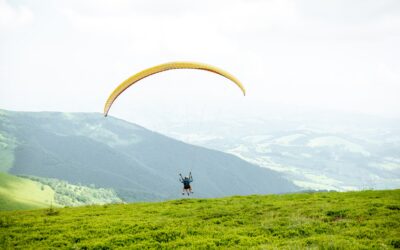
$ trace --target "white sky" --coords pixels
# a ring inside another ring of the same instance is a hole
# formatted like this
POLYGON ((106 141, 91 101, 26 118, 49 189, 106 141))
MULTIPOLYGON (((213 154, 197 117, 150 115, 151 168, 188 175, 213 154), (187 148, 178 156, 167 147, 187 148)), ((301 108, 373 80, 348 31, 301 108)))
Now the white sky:
POLYGON ((15 110, 91 111, 102 112, 104 103, 113 88, 129 76, 147 67, 166 62, 182 60, 203 62, 225 69, 241 80, 246 87, 248 95, 244 98, 235 86, 220 76, 193 70, 181 70, 166 72, 144 80, 118 99, 109 114, 125 119, 140 119, 133 114, 165 113, 172 114, 183 108, 202 106, 205 102, 210 106, 217 105, 220 109, 234 113, 237 106, 257 112, 267 108, 272 109, 283 106, 295 109, 325 109, 400 117, 400 0, 311 1, 272 0, 224 1, 211 0, 193 1, 182 0, 138 1, 120 0, 20 1, 0 0, 0 108, 15 110))

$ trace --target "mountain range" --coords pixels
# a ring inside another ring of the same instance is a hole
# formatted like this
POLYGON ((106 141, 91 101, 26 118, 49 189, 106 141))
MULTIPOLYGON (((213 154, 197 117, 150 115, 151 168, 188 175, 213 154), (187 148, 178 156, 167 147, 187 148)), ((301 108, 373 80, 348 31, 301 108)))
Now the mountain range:
POLYGON ((235 195, 278 193, 298 191, 299 187, 286 179, 278 172, 257 166, 231 154, 186 143, 146 129, 140 126, 112 117, 104 117, 98 113, 25 112, 17 112, 0 110, 0 170, 14 175, 33 176, 63 180, 73 184, 88 185, 115 190, 119 197, 126 201, 161 200, 181 197, 181 184, 178 180, 178 173, 187 174, 192 171, 194 179, 194 197, 217 197, 235 195))
POLYGON ((400 123, 399 119, 371 116, 329 112, 322 113, 290 114, 282 112, 277 114, 260 115, 246 118, 240 115, 240 120, 233 117, 222 117, 207 120, 207 126, 201 126, 202 122, 194 120, 185 123, 171 122, 162 126, 158 125, 157 130, 167 135, 192 144, 214 149, 233 154, 245 160, 266 168, 280 172, 288 179, 305 189, 334 190, 394 189, 400 187, 400 123))

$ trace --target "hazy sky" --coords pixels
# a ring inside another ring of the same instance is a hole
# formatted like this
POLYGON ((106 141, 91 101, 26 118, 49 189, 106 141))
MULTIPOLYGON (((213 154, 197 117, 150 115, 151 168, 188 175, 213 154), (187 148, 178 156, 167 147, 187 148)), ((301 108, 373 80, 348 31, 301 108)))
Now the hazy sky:
POLYGON ((48 0, 34 1, 0 0, 0 108, 16 110, 102 111, 104 103, 111 91, 122 81, 139 70, 164 62, 182 60, 203 62, 223 68, 241 80, 247 89, 248 96, 243 97, 237 88, 222 77, 204 72, 185 70, 164 73, 147 79, 131 89, 113 105, 110 114, 124 119, 140 112, 173 112, 183 108, 202 106, 203 102, 233 112, 238 105, 253 111, 284 106, 295 109, 324 109, 396 116, 400 116, 400 1, 394 0, 325 1, 257 0, 240 1, 232 0, 223 1, 211 0, 196 1, 178 0, 163 1, 91 0, 54 1, 48 0))

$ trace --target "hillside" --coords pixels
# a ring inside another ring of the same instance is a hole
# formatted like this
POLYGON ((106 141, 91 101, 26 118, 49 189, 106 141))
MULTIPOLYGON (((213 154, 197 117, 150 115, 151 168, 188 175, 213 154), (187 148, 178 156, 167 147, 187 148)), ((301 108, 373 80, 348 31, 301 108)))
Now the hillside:
POLYGON ((184 143, 151 131, 137 125, 111 117, 105 118, 100 114, 94 113, 26 112, 12 112, 2 110, 0 114, 0 142, 2 149, 0 153, 0 170, 16 175, 29 175, 64 180, 73 184, 92 185, 103 188, 110 188, 116 191, 119 197, 127 201, 159 200, 179 198, 181 186, 178 180, 178 173, 187 173, 192 170, 194 178, 195 197, 218 197, 232 195, 261 194, 292 192, 300 189, 285 179, 277 172, 256 166, 232 155, 184 143))
POLYGON ((238 196, 215 199, 186 199, 155 203, 124 204, 11 212, 0 212, 0 248, 5 249, 47 248, 96 249, 126 248, 133 249, 158 248, 227 248, 260 249, 294 248, 299 249, 309 248, 330 249, 391 249, 400 247, 400 189, 389 191, 369 191, 340 193, 332 192, 258 196, 238 196))
POLYGON ((55 206, 59 205, 54 201, 54 190, 47 185, 31 180, 14 176, 4 173, 0 173, 0 210, 11 210, 28 209, 43 208, 51 206, 51 205, 55 206))
POLYGON ((15 176, 5 173, 0 172, 0 211, 5 210, 23 210, 39 208, 59 207, 70 206, 77 206, 97 204, 122 203, 122 200, 117 196, 113 190, 101 188, 89 187, 81 185, 74 185, 62 180, 30 176, 15 176))

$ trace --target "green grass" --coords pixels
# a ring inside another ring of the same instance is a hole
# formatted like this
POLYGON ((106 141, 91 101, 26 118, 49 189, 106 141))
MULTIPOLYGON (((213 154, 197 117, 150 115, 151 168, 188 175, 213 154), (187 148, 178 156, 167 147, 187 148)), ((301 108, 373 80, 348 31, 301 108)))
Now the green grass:
POLYGON ((89 187, 81 185, 74 185, 62 180, 32 176, 14 176, 7 173, 0 173, 0 211, 5 210, 23 210, 39 208, 47 208, 52 206, 56 207, 89 205, 96 204, 119 203, 123 202, 112 189, 89 187))
POLYGON ((60 247, 70 249, 116 249, 120 248, 139 249, 153 248, 162 249, 188 248, 207 249, 221 248, 226 249, 347 249, 387 249, 400 248, 400 190, 370 191, 339 193, 334 192, 301 194, 232 197, 216 199, 186 199, 155 203, 120 204, 95 206, 24 211, 0 212, 0 249, 36 249, 60 247))
POLYGON ((0 210, 9 210, 30 209, 50 207, 51 205, 58 206, 54 200, 54 190, 49 187, 38 182, 23 178, 0 172, 0 210))

